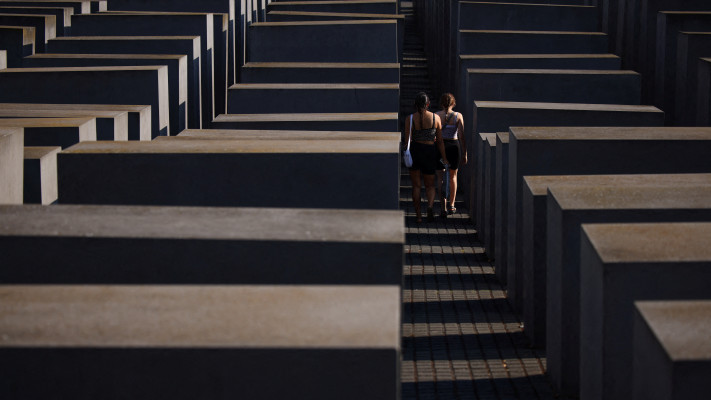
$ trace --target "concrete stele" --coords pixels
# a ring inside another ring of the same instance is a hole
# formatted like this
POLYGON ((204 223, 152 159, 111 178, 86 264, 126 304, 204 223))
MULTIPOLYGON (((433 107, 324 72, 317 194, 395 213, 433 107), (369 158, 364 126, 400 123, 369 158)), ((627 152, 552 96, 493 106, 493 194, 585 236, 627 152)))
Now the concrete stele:
POLYGON ((24 190, 23 198, 25 204, 38 203, 38 204, 49 205, 56 201, 58 196, 57 181, 57 154, 61 151, 61 147, 24 147, 24 190))
POLYGON ((0 127, 0 204, 22 204, 23 194, 23 157, 24 135, 22 128, 14 128, 0 127))

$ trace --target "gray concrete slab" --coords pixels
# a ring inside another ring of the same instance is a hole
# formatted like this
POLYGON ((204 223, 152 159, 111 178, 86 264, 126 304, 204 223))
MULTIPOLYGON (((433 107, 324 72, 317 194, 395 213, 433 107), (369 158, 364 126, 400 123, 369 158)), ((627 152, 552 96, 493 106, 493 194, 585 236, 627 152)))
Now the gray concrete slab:
POLYGON ((309 131, 287 130, 229 130, 206 129, 202 130, 185 130, 175 137, 165 137, 162 139, 173 139, 177 138, 184 139, 247 139, 276 140, 292 139, 305 140, 309 139, 316 140, 381 140, 400 141, 401 137, 401 132, 336 131, 309 131))
POLYGON ((693 126, 696 121, 697 104, 695 104, 698 84, 698 60, 703 57, 711 56, 711 50, 708 49, 711 44, 711 32, 701 33, 679 32, 677 46, 677 57, 675 67, 676 73, 674 99, 674 124, 678 126, 693 126))
POLYGON ((223 104, 216 102, 219 96, 217 88, 226 87, 226 83, 216 78, 216 62, 223 59, 226 63, 226 42, 224 49, 217 49, 216 44, 213 14, 187 13, 153 13, 149 14, 135 13, 103 13, 77 16, 73 18, 73 24, 72 31, 74 36, 111 36, 122 35, 137 36, 160 35, 197 35, 201 37, 200 47, 201 79, 201 90, 202 120, 203 126, 207 126, 223 104), (220 82, 223 86, 215 86, 220 82))
POLYGON ((217 129, 248 129, 271 130, 312 130, 327 131, 346 130, 369 131, 399 131, 398 113, 299 113, 297 114, 234 114, 220 115, 213 120, 211 127, 217 129))
POLYGON ((400 84, 400 67, 398 63, 248 63, 242 67, 243 83, 367 83, 400 84))
POLYGON ((599 188, 627 186, 632 188, 647 187, 694 187, 711 185, 711 174, 637 174, 633 175, 565 175, 525 176, 523 180, 523 227, 521 240, 522 244, 522 273, 520 281, 522 285, 523 311, 522 315, 526 334, 534 347, 546 347, 546 314, 547 236, 547 211, 546 198, 549 188, 581 187, 586 188, 595 187, 599 188))
POLYGON ((128 140, 128 112, 124 111, 98 111, 76 110, 40 110, 31 108, 22 110, 18 106, 13 109, 5 109, 3 104, 0 104, 0 119, 11 118, 66 118, 87 117, 96 119, 96 140, 128 140))
POLYGON ((267 8, 268 12, 275 11, 299 11, 316 12, 339 13, 357 13, 380 14, 397 14, 398 4, 396 0, 360 0, 338 1, 310 1, 283 1, 271 2, 267 8))
POLYGON ((354 113, 387 112, 399 109, 400 98, 399 84, 337 84, 333 83, 313 84, 309 83, 293 84, 280 83, 266 84, 250 84, 244 83, 234 85, 229 88, 228 97, 229 103, 228 112, 234 114, 242 114, 305 113, 317 111, 328 113, 354 113))
MULTIPOLYGON (((202 122, 201 90, 200 43, 200 36, 147 36, 143 37, 131 36, 118 36, 112 37, 104 36, 84 37, 65 37, 52 40, 48 45, 50 52, 65 54, 166 54, 170 55, 183 54, 187 55, 188 61, 187 67, 188 75, 188 128, 202 128, 202 122)), ((134 136, 130 136, 130 140, 139 140, 134 136)))
POLYGON ((23 129, 15 127, 9 128, 3 126, 0 130, 0 204, 22 204, 23 200, 23 156, 24 136, 23 129))
MULTIPOLYGON (((37 54, 23 59, 23 65, 30 68, 43 67, 77 67, 104 66, 163 65, 168 68, 168 83, 170 130, 169 134, 175 135, 187 128, 188 118, 188 84, 198 88, 199 82, 195 82, 195 77, 188 81, 187 55, 168 55, 158 54, 154 55, 142 54, 37 54)), ((113 138, 101 138, 98 140, 113 140, 113 138)))
POLYGON ((242 65, 244 60, 239 47, 244 45, 243 27, 244 23, 240 16, 240 12, 244 13, 240 0, 206 0, 197 2, 190 0, 177 1, 173 0, 155 0, 151 1, 135 0, 112 0, 109 6, 109 11, 145 11, 211 13, 228 14, 228 29, 227 33, 228 43, 228 64, 227 73, 228 79, 227 84, 231 85, 237 82, 237 68, 242 65))
MULTIPOLYGON (((32 1, 4 0, 0 0, 0 5, 5 6, 39 7, 45 7, 49 6, 54 7, 71 7, 74 14, 85 14, 91 12, 91 0, 36 0, 32 1)), ((103 3, 107 3, 104 0, 103 3)))
POLYGON ((61 147, 52 146, 54 147, 24 147, 23 198, 23 204, 38 204, 47 205, 51 204, 57 200, 57 154, 61 151, 61 147))
MULTIPOLYGON (((594 128, 572 127, 511 128, 510 133, 508 181, 509 189, 508 210, 507 267, 509 295, 517 310, 522 310, 521 297, 515 298, 517 290, 510 290, 521 286, 516 280, 522 274, 522 244, 520 240, 522 233, 522 178, 528 175, 672 173, 696 173, 709 172, 707 146, 711 146, 711 130, 704 128, 670 128, 600 127, 594 128)), ((577 393, 578 379, 577 364, 565 365, 561 348, 567 338, 549 330, 547 334, 547 369, 555 386, 565 393, 577 393)))
POLYGON ((53 118, 80 117, 92 117, 97 119, 97 140, 128 140, 128 137, 134 137, 138 140, 150 140, 151 107, 147 105, 143 106, 119 105, 62 104, 7 103, 0 103, 0 117, 48 117, 53 118), (124 136, 123 132, 127 129, 128 133, 124 136), (122 122, 126 116, 126 123, 122 122))
POLYGON ((698 85, 696 97, 696 126, 708 126, 711 122, 711 58, 702 58, 697 61, 698 75, 698 85))
POLYGON ((0 288, 3 299, 1 325, 8 338, 0 349, 4 362, 0 368, 4 377, 0 391, 6 399, 42 398, 52 393, 62 393, 74 398, 86 398, 85 393, 112 393, 116 396, 137 399, 167 397, 179 399, 243 397, 253 399, 294 398, 394 399, 399 394, 400 324, 400 286, 331 286, 161 285, 89 285, 85 286, 5 285, 0 288), (289 335, 281 328, 289 326, 289 335))
POLYGON ((495 192, 496 154, 497 135, 487 137, 487 140, 484 144, 484 163, 485 167, 483 173, 484 178, 483 187, 483 211, 482 215, 483 219, 482 224, 485 228, 483 232, 483 241, 486 253, 492 260, 495 256, 494 247, 495 236, 494 217, 495 192))
POLYGON ((599 26, 596 7, 575 5, 545 4, 535 4, 483 2, 461 1, 459 5, 459 29, 488 30, 516 30, 539 31, 562 31, 595 32, 599 31, 599 26))
POLYGON ((458 73, 456 86, 457 90, 455 97, 464 101, 466 92, 466 74, 468 69, 569 69, 578 70, 582 69, 599 70, 620 70, 621 59, 614 54, 491 54, 464 54, 459 56, 458 73))
POLYGON ((0 13, 5 14, 23 14, 46 15, 52 15, 56 18, 54 22, 55 28, 55 36, 63 36, 71 34, 71 16, 75 14, 72 7, 44 7, 10 6, 5 6, 0 1, 0 13))
POLYGON ((63 148, 67 148, 81 141, 96 141, 96 119, 89 117, 79 117, 75 118, 0 118, 0 127, 17 127, 24 128, 24 146, 59 146, 63 148))
POLYGON ((71 204, 179 205, 381 209, 397 209, 399 204, 399 142, 378 140, 369 141, 337 140, 318 141, 300 140, 265 141, 259 140, 210 140, 131 142, 84 142, 62 152, 58 157, 59 173, 59 203, 71 204), (341 185, 344 180, 350 183, 346 186, 341 185), (108 176, 107 171, 117 171, 108 176))
POLYGON ((56 18, 52 15, 15 14, 9 13, 4 13, 0 8, 0 26, 29 26, 35 28, 35 50, 38 52, 42 52, 46 51, 46 44, 48 40, 56 37, 56 18))
POLYGON ((462 186, 468 190, 468 210, 474 210, 474 216, 473 221, 479 235, 480 239, 483 239, 484 231, 486 227, 484 223, 484 200, 483 202, 485 182, 487 178, 485 171, 486 164, 485 153, 486 142, 491 138, 495 138, 497 133, 479 133, 475 139, 479 142, 475 148, 476 153, 469 153, 474 155, 477 166, 476 175, 471 175, 468 184, 462 186))
POLYGON ((508 224, 507 216, 508 192, 508 180, 507 167, 508 165, 509 131, 497 133, 496 154, 495 188, 494 205, 494 234, 495 238, 494 243, 494 257, 496 261, 495 271, 497 277, 502 284, 506 286, 507 280, 507 275, 506 268, 507 264, 506 257, 506 243, 508 224))
POLYGON ((668 112, 668 122, 672 123, 674 104, 674 95, 676 88, 676 65, 678 40, 677 36, 680 31, 702 32, 711 30, 711 12, 684 12, 662 11, 657 18, 657 31, 655 43, 655 47, 650 47, 649 60, 655 62, 650 65, 645 62, 641 69, 643 75, 653 77, 653 79, 645 79, 645 90, 649 90, 653 96, 653 103, 668 112))
POLYGON ((35 29, 32 27, 14 26, 0 25, 0 47, 6 51, 5 55, 6 61, 6 67, 15 68, 20 67, 22 63, 22 58, 35 53, 35 29))
MULTIPOLYGON (((588 385, 581 388, 581 397, 614 399, 631 398, 633 394, 633 360, 634 302, 642 300, 694 300, 711 298, 711 292, 707 283, 711 275, 711 266, 708 242, 710 223, 646 223, 642 224, 620 224, 582 225, 583 237, 581 247, 581 307, 580 329, 583 334, 581 344, 581 376, 596 386, 588 390, 588 385)), ((700 204, 699 209, 707 208, 700 204)))
POLYGON ((152 136, 165 135, 169 132, 168 79, 167 66, 134 66, 132 67, 86 67, 5 69, 0 71, 0 102, 58 103, 67 104, 78 103, 117 104, 145 104, 151 106, 151 120, 152 136), (103 90, 95 90, 99 86, 103 90))
POLYGON ((397 20, 360 21, 348 21, 274 22, 254 23, 248 27, 247 62, 360 62, 389 63, 398 62, 397 20))
POLYGON ((49 209, 38 207, 0 207, 0 217, 3 227, 0 235, 3 263, 2 282, 7 283, 52 284, 329 284, 400 285, 402 280, 404 229, 402 212, 381 210, 328 210, 281 208, 227 208, 58 205, 49 209), (39 256, 32 248, 47 249, 39 256))
POLYGON ((682 398, 703 398, 711 389, 707 378, 711 372, 711 352, 707 332, 711 331, 711 301, 682 301, 647 301, 635 302, 634 323, 634 352, 633 359, 634 379, 633 398, 656 400, 682 398))
POLYGON ((633 71, 587 70, 510 69, 467 69, 467 105, 476 100, 488 101, 543 102, 609 104, 640 105, 641 76, 633 71))
POLYGON ((0 50, 0 69, 8 68, 7 67, 7 51, 5 50, 0 50))
POLYGON ((607 36, 602 33, 542 31, 526 31, 468 30, 459 30, 459 47, 458 54, 593 54, 598 53, 603 54, 607 53, 607 36))

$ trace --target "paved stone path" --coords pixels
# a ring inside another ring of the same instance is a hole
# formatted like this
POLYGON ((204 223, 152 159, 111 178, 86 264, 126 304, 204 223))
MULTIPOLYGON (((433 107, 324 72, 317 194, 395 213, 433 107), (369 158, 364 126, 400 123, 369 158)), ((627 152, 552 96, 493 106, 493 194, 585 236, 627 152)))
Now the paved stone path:
MULTIPOLYGON (((458 213, 444 220, 437 217, 435 222, 416 224, 411 198, 411 187, 405 168, 401 192, 401 207, 406 213, 407 234, 405 252, 403 299, 403 326, 402 399, 553 399, 552 389, 544 375, 545 356, 543 351, 530 349, 521 327, 521 319, 514 313, 507 300, 505 292, 494 274, 494 265, 489 262, 463 204, 458 204, 458 213)), ((440 206, 436 201, 435 210, 440 206)))

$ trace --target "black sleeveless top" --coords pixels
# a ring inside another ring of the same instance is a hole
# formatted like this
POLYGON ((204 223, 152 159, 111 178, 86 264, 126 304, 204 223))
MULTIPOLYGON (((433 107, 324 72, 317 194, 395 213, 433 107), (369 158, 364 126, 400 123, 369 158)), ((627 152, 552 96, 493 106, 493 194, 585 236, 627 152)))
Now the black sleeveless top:
MULTIPOLYGON (((415 130, 413 129, 412 138, 413 141, 435 141, 436 135, 435 121, 433 112, 432 128, 415 130)), ((412 113, 411 118, 415 115, 412 113)), ((413 127, 414 129, 414 124, 413 127)))

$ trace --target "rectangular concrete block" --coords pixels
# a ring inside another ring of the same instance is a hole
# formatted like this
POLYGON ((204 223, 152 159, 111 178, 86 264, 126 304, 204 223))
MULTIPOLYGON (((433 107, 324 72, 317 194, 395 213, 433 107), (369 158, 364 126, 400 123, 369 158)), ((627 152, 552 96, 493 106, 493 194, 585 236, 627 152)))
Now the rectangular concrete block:
POLYGON ((0 69, 8 68, 7 67, 7 51, 5 50, 0 50, 0 69))
POLYGON ((260 63, 248 63, 242 67, 242 74, 244 83, 367 83, 400 84, 400 71, 398 63, 280 63, 273 62, 260 63))
POLYGON ((0 71, 0 102, 50 103, 60 103, 64 104, 81 103, 110 104, 143 104, 151 106, 151 118, 152 136, 165 135, 169 132, 168 79, 167 66, 135 66, 131 67, 85 67, 4 69, 0 71))
MULTIPOLYGON (((6 6, 19 6, 42 7, 50 6, 57 7, 72 7, 74 14, 81 14, 90 13, 92 0, 56 0, 20 1, 12 1, 4 0, 0 2, 6 6)), ((105 11, 106 0, 102 0, 98 3, 103 3, 105 11)))
POLYGON ((0 127, 18 127, 24 129, 24 146, 59 146, 63 148, 69 147, 81 141, 95 141, 97 136, 96 133, 96 118, 81 117, 77 118, 0 118, 0 127))
POLYGON ((496 261, 495 273, 500 282, 505 286, 507 277, 506 268, 507 264, 505 251, 508 225, 506 212, 508 200, 508 178, 507 169, 508 163, 509 131, 497 133, 496 154, 495 188, 494 205, 494 222, 495 236, 494 257, 496 261))
POLYGON ((23 202, 26 204, 40 204, 47 205, 51 204, 57 200, 57 154, 61 151, 61 147, 24 147, 24 165, 23 202))
MULTIPOLYGON (((140 54, 38 54, 23 59, 23 65, 27 67, 78 67, 101 66, 163 65, 168 68, 169 98, 170 134, 175 135, 183 130, 187 129, 188 105, 187 93, 189 84, 196 86, 200 84, 194 81, 192 76, 191 82, 188 81, 187 62, 187 55, 164 55, 158 54, 154 55, 140 54)), ((114 140, 112 138, 102 140, 114 140)))
POLYGON ((72 30, 74 36, 113 36, 122 35, 137 36, 160 35, 197 35, 201 37, 200 57, 202 82, 201 86, 202 122, 204 127, 217 115, 216 110, 224 110, 224 104, 217 102, 218 88, 226 87, 225 79, 217 79, 215 63, 222 60, 226 63, 226 41, 224 44, 225 48, 217 48, 214 27, 214 20, 212 14, 188 13, 137 13, 118 13, 82 15, 74 18, 72 30))
POLYGON ((182 139, 219 139, 252 140, 256 139, 267 140, 282 140, 286 139, 307 140, 379 140, 399 141, 401 137, 401 132, 335 131, 323 131, 271 130, 267 131, 261 130, 229 130, 206 129, 202 130, 185 130, 175 137, 168 137, 156 138, 165 140, 182 139))
POLYGON ((295 398, 394 399, 399 394, 400 322, 400 287, 395 285, 377 286, 282 286, 148 285, 88 286, 5 285, 1 287, 0 328, 7 335, 0 348, 2 358, 0 391, 5 399, 40 399, 58 393, 77 399, 95 398, 95 393, 107 393, 109 398, 153 399, 165 396, 175 399, 227 399, 239 397, 254 399, 295 398))
POLYGON ((234 85, 229 88, 228 97, 229 104, 228 112, 234 114, 268 114, 281 113, 288 114, 313 112, 319 110, 325 113, 343 113, 350 112, 354 113, 385 112, 399 109, 400 98, 399 84, 339 84, 331 83, 315 84, 311 83, 291 84, 283 83, 261 84, 251 84, 243 83, 234 85))
POLYGON ((6 51, 6 67, 15 68, 21 67, 23 57, 34 54, 35 50, 35 32, 33 27, 0 25, 0 48, 6 51))
POLYGON ((467 98, 471 100, 496 101, 531 102, 618 104, 640 105, 641 76, 633 71, 587 70, 542 70, 527 69, 523 70, 513 69, 504 70, 490 69, 468 69, 467 74, 467 98))
POLYGON ((9 206, 0 209, 2 262, 4 266, 1 279, 5 283, 48 284, 343 284, 401 285, 402 277, 402 253, 404 238, 403 212, 380 210, 327 210, 280 208, 227 208, 57 205, 50 208, 9 206), (38 254, 33 249, 42 248, 48 250, 38 254))
POLYGON ((507 31, 487 30, 459 30, 459 54, 582 54, 607 53, 607 36, 602 33, 574 32, 539 31, 517 31, 511 30, 507 31))
POLYGON ((5 14, 22 14, 45 15, 51 15, 55 17, 56 36, 63 36, 71 34, 71 16, 75 14, 72 7, 52 7, 50 3, 46 7, 30 6, 7 6, 2 2, 0 2, 0 13, 5 14))
POLYGON ((668 400, 690 398, 704 398, 711 390, 707 377, 711 374, 711 349, 707 334, 711 329, 711 301, 644 301, 636 302, 634 311, 633 399, 668 400))
POLYGON ((289 130, 350 131, 399 131, 398 113, 299 113, 297 114, 236 114, 220 115, 213 120, 211 127, 217 129, 246 129, 269 130, 289 130))
POLYGON ((674 95, 676 88, 676 68, 678 40, 677 36, 680 31, 702 32, 711 30, 711 12, 685 12, 661 11, 657 17, 657 27, 655 47, 649 47, 653 52, 649 57, 655 64, 649 65, 645 62, 642 66, 644 76, 649 76, 650 72, 655 79, 645 83, 645 88, 652 92, 654 104, 666 111, 669 123, 673 122, 674 100, 674 95))
POLYGON ((267 8, 269 12, 274 11, 298 11, 317 12, 340 13, 357 13, 380 14, 397 14, 398 10, 398 5, 396 0, 353 0, 351 1, 285 1, 271 2, 267 8))
POLYGON ((322 208, 397 209, 399 202, 399 141, 301 140, 266 141, 259 140, 210 140, 131 142, 84 142, 64 151, 59 156, 59 203, 70 204, 181 205, 322 208))
POLYGON ((34 30, 35 38, 35 51, 42 52, 46 50, 46 44, 48 40, 56 37, 56 18, 52 15, 15 14, 11 13, 4 13, 2 9, 0 9, 0 25, 7 26, 27 26, 35 28, 34 30))
POLYGON ((112 140, 107 138, 113 135, 113 140, 126 140, 130 137, 140 140, 150 140, 151 107, 147 105, 125 105, 59 104, 23 103, 0 103, 0 114, 4 117, 16 116, 27 117, 53 117, 57 118, 76 117, 91 117, 97 119, 97 139, 102 140, 112 140), (127 136, 123 136, 123 114, 127 114, 127 136))
POLYGON ((477 165, 477 174, 470 176, 470 184, 462 186, 469 188, 469 201, 468 208, 475 211, 474 216, 474 220, 475 226, 481 239, 483 239, 484 230, 486 229, 484 222, 484 192, 485 182, 487 178, 485 174, 485 149, 488 139, 496 137, 496 133, 479 133, 477 139, 478 143, 475 148, 476 152, 474 157, 477 165))
POLYGON ((460 1, 459 6, 459 29, 498 30, 556 31, 596 32, 599 30, 598 25, 597 11, 595 7, 589 6, 550 4, 533 4, 485 2, 478 2, 460 1))
MULTIPOLYGON (((522 271, 522 195, 523 176, 531 175, 672 173, 700 173, 710 171, 706 153, 711 147, 711 130, 704 128, 651 128, 599 127, 595 128, 552 127, 548 128, 510 128, 509 179, 507 258, 509 297, 521 292, 510 288, 522 286, 515 280, 520 278, 522 271)), ((555 347, 561 347, 560 339, 549 331, 547 335, 547 368, 555 386, 565 393, 577 393, 577 366, 562 366, 561 353, 555 347)), ((517 310, 521 310, 521 296, 512 299, 517 310)))
POLYGON ((644 300, 688 300, 711 299, 711 292, 707 283, 711 276, 711 257, 709 253, 708 238, 711 231, 711 223, 694 223, 596 224, 582 225, 583 241, 581 247, 581 307, 581 376, 591 381, 592 388, 581 387, 581 398, 603 398, 610 399, 629 398, 633 397, 634 302, 644 300))
POLYGON ((398 62, 397 20, 373 20, 357 21, 276 22, 254 23, 248 27, 247 62, 334 62, 389 63, 398 62))
POLYGON ((546 250, 548 233, 546 222, 547 218, 546 198, 549 188, 559 188, 578 187, 585 188, 596 187, 602 190, 609 187, 629 187, 633 188, 661 186, 666 187, 694 187, 711 185, 711 174, 638 174, 634 175, 565 175, 525 176, 523 182, 523 213, 522 260, 522 273, 521 277, 522 287, 524 331, 534 347, 546 347, 546 292, 547 254, 546 250))
POLYGON ((18 127, 0 127, 0 204, 22 204, 23 180, 23 156, 24 136, 23 129, 18 127))
POLYGON ((26 108, 18 107, 18 105, 5 103, 0 105, 0 119, 9 118, 72 118, 83 117, 96 119, 96 140, 128 140, 128 127, 129 113, 125 111, 74 110, 46 110, 36 109, 31 105, 25 104, 26 108))
MULTIPOLYGON (((201 70, 200 61, 201 48, 199 36, 147 36, 143 37, 131 36, 100 36, 90 37, 84 36, 82 37, 64 37, 53 40, 48 44, 49 52, 57 54, 161 54, 168 55, 183 54, 187 56, 188 87, 187 91, 188 105, 188 128, 202 128, 202 120, 201 70)), ((130 136, 130 140, 139 140, 134 136, 130 136)))
POLYGON ((698 76, 698 84, 696 102, 696 126, 707 126, 711 121, 711 58, 702 58, 697 60, 698 76))

